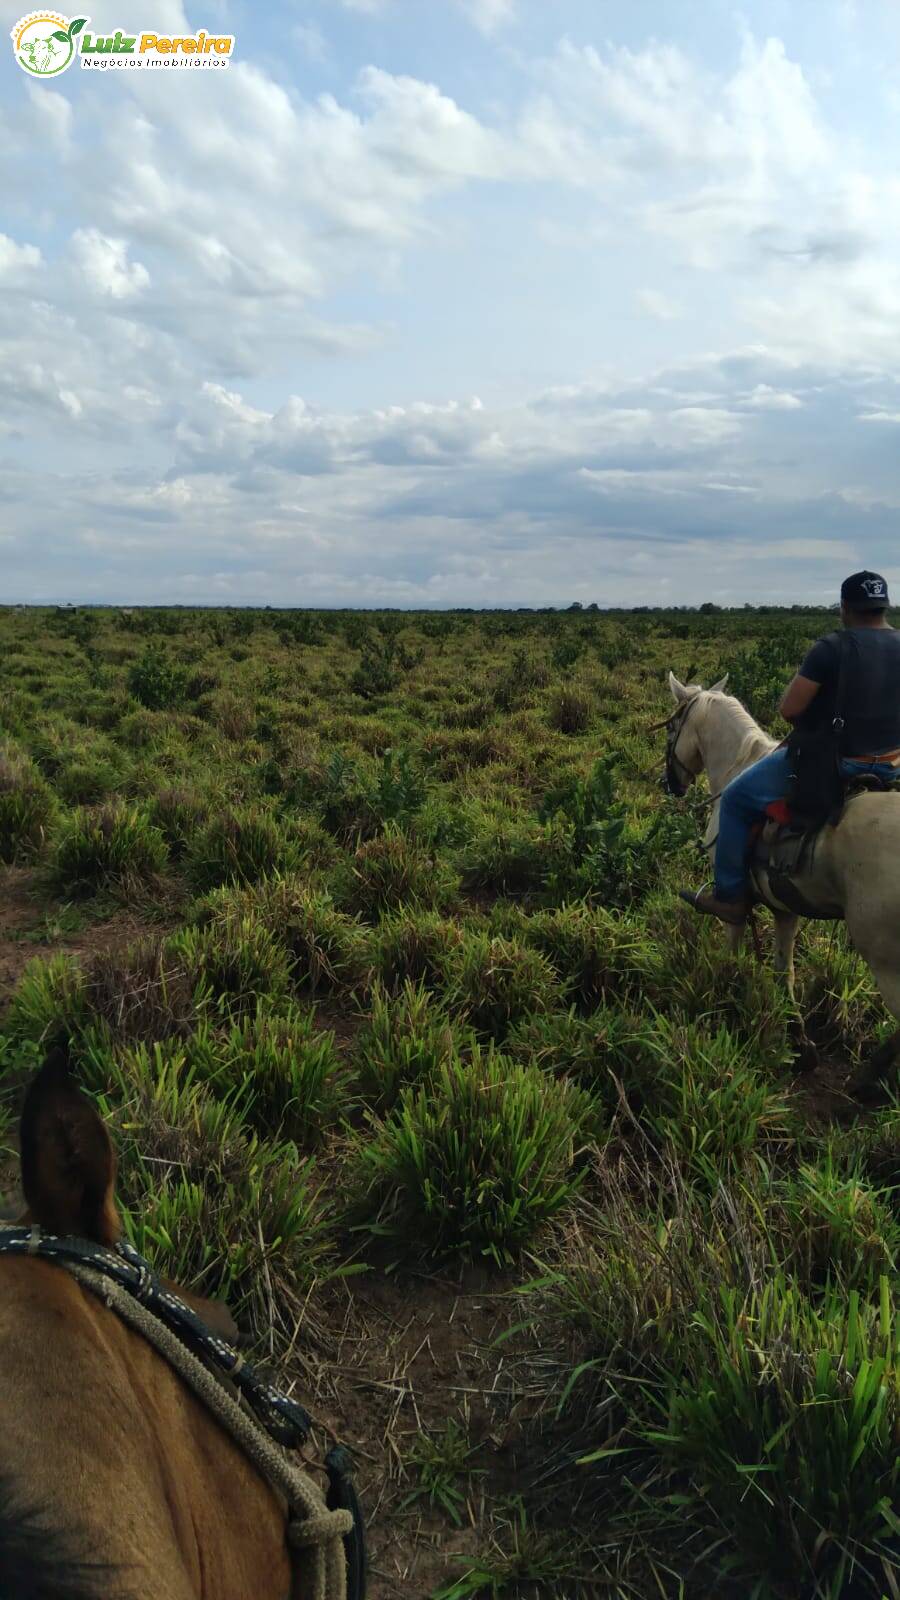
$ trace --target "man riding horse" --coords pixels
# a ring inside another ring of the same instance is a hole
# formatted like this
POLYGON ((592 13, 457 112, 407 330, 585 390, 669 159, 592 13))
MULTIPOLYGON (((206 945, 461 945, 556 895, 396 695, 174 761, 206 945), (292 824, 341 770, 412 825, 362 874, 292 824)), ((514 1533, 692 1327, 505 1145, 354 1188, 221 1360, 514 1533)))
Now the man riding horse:
MULTIPOLYGON (((847 578, 841 586, 841 622, 850 639, 848 677, 841 697, 840 770, 847 779, 868 775, 889 782, 900 776, 900 635, 885 620, 889 601, 886 579, 866 570, 847 578)), ((738 926, 746 919, 751 905, 747 882, 747 864, 753 827, 764 817, 768 806, 786 796, 794 765, 787 740, 735 777, 721 792, 713 893, 681 891, 681 895, 696 911, 738 926)), ((781 700, 779 713, 800 732, 811 733, 830 728, 836 719, 842 649, 841 634, 831 633, 812 646, 781 700)))

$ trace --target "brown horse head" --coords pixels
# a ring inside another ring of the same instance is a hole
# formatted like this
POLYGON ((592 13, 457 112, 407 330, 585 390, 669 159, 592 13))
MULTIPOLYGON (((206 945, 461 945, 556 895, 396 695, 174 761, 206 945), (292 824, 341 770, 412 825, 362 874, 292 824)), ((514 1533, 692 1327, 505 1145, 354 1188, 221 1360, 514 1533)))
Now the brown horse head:
MULTIPOLYGON (((38 1257, 4 1255, 0 1257, 0 1596, 32 1600, 287 1600, 292 1585, 284 1506, 229 1437, 152 1347, 61 1267, 38 1257)), ((66 1050, 54 1048, 27 1091, 21 1122, 21 1167, 27 1219, 47 1231, 112 1245, 121 1232, 115 1201, 116 1154, 98 1112, 74 1081, 66 1050)), ((226 1336, 234 1327, 227 1312, 177 1290, 226 1336)))
POLYGON ((108 1246, 114 1244, 122 1232, 114 1201, 116 1157, 105 1125, 72 1079, 68 1050, 58 1045, 52 1049, 31 1084, 25 1097, 20 1126, 20 1154, 22 1187, 28 1209, 25 1220, 36 1222, 46 1231, 62 1236, 73 1235, 108 1246))

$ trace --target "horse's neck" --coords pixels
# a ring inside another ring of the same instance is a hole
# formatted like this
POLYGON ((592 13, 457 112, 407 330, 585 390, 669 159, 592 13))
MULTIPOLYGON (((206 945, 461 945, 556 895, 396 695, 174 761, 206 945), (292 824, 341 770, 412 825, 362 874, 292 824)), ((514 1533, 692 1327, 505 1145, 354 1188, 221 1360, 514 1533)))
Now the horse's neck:
POLYGON ((699 735, 699 740, 711 792, 717 796, 731 779, 774 749, 777 742, 768 737, 739 702, 728 696, 716 695, 709 698, 699 735))

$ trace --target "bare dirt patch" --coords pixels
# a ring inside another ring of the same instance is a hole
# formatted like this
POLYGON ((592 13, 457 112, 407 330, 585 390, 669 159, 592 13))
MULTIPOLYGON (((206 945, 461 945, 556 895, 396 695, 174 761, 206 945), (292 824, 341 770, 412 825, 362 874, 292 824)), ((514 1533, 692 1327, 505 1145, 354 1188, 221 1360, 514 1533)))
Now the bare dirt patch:
POLYGON ((29 962, 37 956, 49 957, 56 953, 89 954, 132 942, 148 929, 147 919, 130 910, 114 909, 107 915, 90 906, 82 906, 54 898, 39 883, 34 872, 21 868, 0 868, 0 1019, 5 1011, 16 985, 29 962))
MULTIPOLYGON (((530 1363, 523 1360, 528 1337, 518 1333, 498 1344, 521 1314, 521 1304, 510 1292, 513 1281, 475 1267, 454 1278, 388 1275, 377 1270, 326 1291, 317 1306, 313 1346, 298 1352, 289 1367, 322 1423, 351 1446, 358 1462, 358 1481, 369 1526, 371 1600, 429 1595, 465 1571, 465 1560, 486 1546, 489 1518, 485 1509, 520 1486, 523 1464, 517 1454, 522 1422, 540 1404, 530 1363), (411 1458, 422 1435, 440 1433, 450 1420, 463 1427, 473 1451, 461 1489, 459 1524, 421 1499, 405 1506, 419 1479, 411 1458)), ((301 1329, 297 1347, 306 1344, 307 1332, 301 1329)))

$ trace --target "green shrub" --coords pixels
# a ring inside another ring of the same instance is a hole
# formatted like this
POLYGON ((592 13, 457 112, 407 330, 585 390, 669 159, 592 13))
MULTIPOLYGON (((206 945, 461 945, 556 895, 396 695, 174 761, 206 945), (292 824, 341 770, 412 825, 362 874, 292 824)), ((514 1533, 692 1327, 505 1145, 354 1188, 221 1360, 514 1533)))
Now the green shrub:
POLYGON ((890 1195, 875 1189, 863 1179, 855 1163, 845 1170, 828 1155, 818 1163, 801 1165, 796 1175, 785 1182, 780 1198, 789 1250, 797 1274, 807 1285, 821 1285, 834 1277, 847 1289, 858 1289, 866 1295, 875 1291, 882 1273, 894 1274, 900 1254, 900 1223, 891 1208, 890 1195))
POLYGON ((56 805, 51 789, 29 760, 11 750, 0 751, 0 861, 8 864, 27 859, 40 851, 55 815, 56 805))
POLYGON ((381 835, 359 846, 346 869, 335 877, 335 897, 344 908, 373 923, 382 915, 407 904, 429 908, 445 906, 451 902, 457 889, 458 879, 445 862, 392 825, 381 835))
POLYGON ((505 1057, 475 1048, 468 1059, 444 1061, 423 1088, 403 1091, 397 1111, 359 1152, 359 1177, 374 1230, 433 1253, 486 1256, 501 1264, 532 1239, 540 1227, 569 1202, 579 1184, 578 1152, 587 1130, 597 1118, 589 1098, 571 1085, 553 1082, 534 1069, 515 1065, 505 1057))
POLYGON ((562 734, 570 736, 587 732, 594 718, 596 707, 593 697, 581 687, 570 685, 559 689, 552 695, 548 704, 547 719, 550 726, 562 734))
POLYGON ((376 933, 376 963, 379 977, 389 992, 397 994, 407 982, 438 990, 445 983, 451 954, 464 937, 458 922, 443 918, 439 912, 405 908, 381 920, 376 933))
POLYGON ((71 894, 93 894, 107 888, 128 894, 145 889, 155 881, 167 865, 168 853, 164 838, 141 810, 116 803, 110 803, 93 809, 79 809, 65 821, 58 836, 52 858, 53 875, 62 889, 71 894))
POLYGON ((566 840, 565 860, 555 868, 548 885, 558 899, 590 897, 609 907, 627 907, 642 899, 658 882, 661 869, 678 849, 694 836, 693 822, 686 813, 663 808, 643 827, 633 821, 618 788, 617 775, 621 762, 618 752, 599 758, 587 778, 569 772, 546 793, 537 812, 541 822, 554 821, 566 840))
POLYGON ((428 788, 424 774, 416 767, 409 751, 388 749, 383 750, 380 764, 369 786, 369 796, 373 812, 383 824, 405 821, 420 811, 427 797, 428 788))
POLYGON ((448 968, 446 999, 451 1011, 466 1018, 482 1037, 502 1041, 510 1028, 528 1014, 550 1010, 560 997, 559 984, 550 965, 541 954, 512 940, 471 933, 466 936, 454 952, 448 968))
POLYGON ((259 1001, 274 1000, 287 994, 291 975, 289 956, 285 947, 257 917, 246 915, 219 921, 205 927, 192 927, 170 937, 166 945, 166 953, 185 974, 193 987, 199 1010, 210 1005, 225 1015, 237 1017, 256 1010, 259 1001))
POLYGON ((128 687, 131 694, 147 709, 156 711, 169 709, 180 704, 184 697, 187 677, 187 671, 172 661, 160 647, 149 645, 130 669, 128 675, 128 687))
POLYGON ((202 890, 229 883, 239 884, 254 883, 274 872, 290 870, 295 858, 276 819, 268 812, 255 805, 218 812, 191 841, 187 854, 188 873, 195 887, 202 890))
POLYGON ((229 1032, 221 1045, 221 1078, 216 1081, 230 1084, 247 1098, 246 1117, 264 1136, 289 1139, 306 1146, 317 1143, 336 1117, 344 1099, 344 1076, 333 1033, 319 1030, 312 1011, 287 1002, 274 1009, 268 1001, 229 1032))
POLYGON ((370 1015, 355 1040, 354 1060, 361 1089, 367 1101, 382 1110, 393 1108, 402 1090, 417 1086, 453 1057, 465 1042, 462 1030, 455 1028, 446 1009, 422 984, 416 985, 408 981, 394 998, 378 982, 372 989, 370 1015))
POLYGON ((606 909, 582 903, 573 903, 553 911, 537 912, 529 918, 522 933, 525 940, 548 960, 561 981, 564 992, 583 1009, 592 1010, 600 1003, 634 997, 643 993, 643 979, 653 952, 640 926, 606 909))
POLYGON ((150 801, 148 811, 151 822, 157 827, 165 839, 172 859, 179 860, 186 854, 196 834, 208 819, 208 805, 195 791, 186 788, 166 787, 157 791, 150 801))
POLYGON ((311 889, 298 877, 275 877, 236 896, 230 892, 217 902, 212 896, 204 915, 217 922, 248 914, 259 920, 286 950, 290 961, 291 982, 298 990, 315 995, 359 987, 365 983, 371 963, 369 937, 356 920, 336 908, 327 893, 311 889))
POLYGON ((389 695, 397 685, 398 675, 395 665, 396 651, 392 639, 379 642, 369 638, 364 645, 360 661, 350 678, 349 685, 352 692, 367 700, 389 695))

